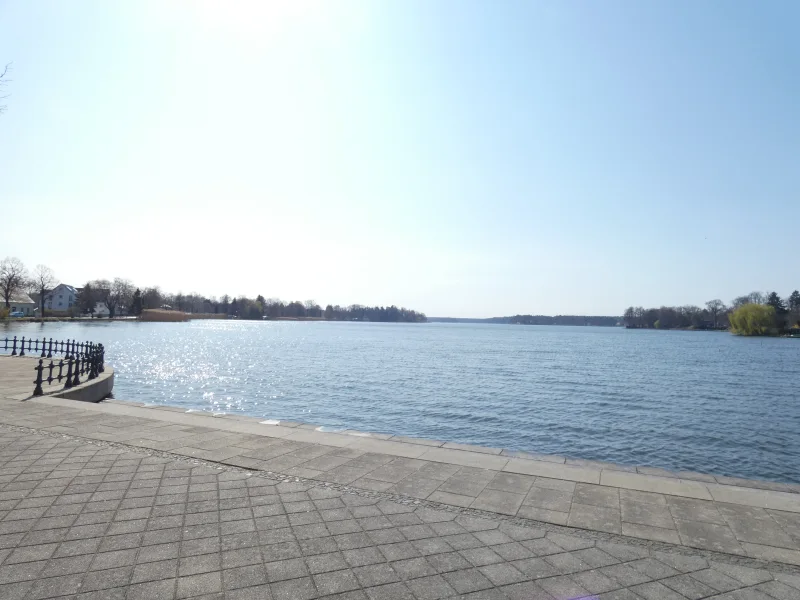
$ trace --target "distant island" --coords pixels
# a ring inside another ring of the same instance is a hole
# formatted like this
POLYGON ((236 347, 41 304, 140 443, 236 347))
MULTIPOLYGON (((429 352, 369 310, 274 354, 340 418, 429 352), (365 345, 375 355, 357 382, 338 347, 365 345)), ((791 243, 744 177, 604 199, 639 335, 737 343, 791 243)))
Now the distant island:
POLYGON ((428 317, 427 322, 456 323, 514 324, 527 325, 558 325, 581 326, 602 326, 613 327, 622 325, 622 317, 614 316, 559 315, 555 316, 535 315, 514 315, 516 316, 497 317, 481 319, 473 318, 428 317))

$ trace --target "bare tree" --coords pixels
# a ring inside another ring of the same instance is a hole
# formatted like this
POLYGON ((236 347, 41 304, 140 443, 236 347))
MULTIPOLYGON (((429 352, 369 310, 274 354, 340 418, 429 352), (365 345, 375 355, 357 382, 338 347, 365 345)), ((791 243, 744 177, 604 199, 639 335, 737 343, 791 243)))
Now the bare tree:
POLYGON ((191 294, 187 295, 186 299, 190 313, 200 313, 204 312, 204 303, 206 300, 203 296, 196 292, 192 292, 191 294))
POLYGON ((732 300, 731 304, 731 308, 734 309, 738 308, 746 304, 750 303, 750 296, 738 296, 732 300))
POLYGON ((109 309, 110 316, 113 317, 116 312, 119 308, 129 308, 131 303, 134 292, 134 286, 129 280, 120 278, 115 278, 111 285, 109 297, 113 301, 114 311, 110 306, 109 309))
POLYGON ((113 318, 119 309, 125 307, 129 307, 134 291, 134 286, 129 280, 120 278, 115 278, 112 283, 107 280, 97 280, 90 282, 98 300, 104 304, 109 312, 109 318, 113 318))
POLYGON ((9 308, 12 297, 24 289, 28 280, 27 270, 21 260, 15 257, 7 257, 0 262, 0 295, 2 295, 6 308, 9 308))
POLYGON ((110 316, 113 316, 113 314, 116 309, 116 303, 111 298, 111 284, 110 280, 100 279, 89 282, 92 292, 92 300, 95 302, 103 303, 109 311, 110 316), (112 311, 112 305, 114 308, 112 311))
POLYGON ((87 313, 91 316, 93 316, 95 311, 97 299, 97 294, 91 282, 87 282, 83 287, 78 297, 78 305, 80 313, 87 313))
POLYGON ((731 304, 731 308, 738 308, 746 304, 764 304, 766 301, 766 297, 764 293, 757 291, 755 291, 743 296, 736 297, 731 304))
MULTIPOLYGON (((11 67, 11 63, 7 63, 0 74, 0 91, 1 93, 10 81, 11 80, 7 78, 11 67)), ((0 103, 0 114, 6 111, 6 106, 4 103, 0 103)), ((0 94, 0 102, 5 99, 9 97, 9 93, 4 95, 0 94)))
POLYGON ((314 300, 306 300, 303 305, 305 309, 306 316, 313 317, 318 317, 322 315, 322 310, 318 303, 314 300))
POLYGON ((53 289, 58 284, 58 280, 52 270, 44 265, 40 264, 35 267, 31 280, 31 286, 39 293, 40 313, 41 318, 45 316, 45 295, 48 291, 53 289))
POLYGON ((725 312, 726 308, 725 304, 719 299, 714 299, 706 303, 706 307, 708 311, 713 317, 714 328, 716 329, 718 320, 718 315, 725 312))

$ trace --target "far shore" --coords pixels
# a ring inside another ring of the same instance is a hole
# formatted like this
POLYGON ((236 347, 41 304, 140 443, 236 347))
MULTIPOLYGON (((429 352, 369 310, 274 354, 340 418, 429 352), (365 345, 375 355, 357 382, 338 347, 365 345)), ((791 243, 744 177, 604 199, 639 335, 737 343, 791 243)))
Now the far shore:
MULTIPOLYGON (((20 317, 0 319, 0 324, 17 323, 72 322, 105 322, 109 321, 124 322, 184 322, 194 320, 218 319, 223 320, 246 320, 214 313, 180 313, 176 311, 158 311, 150 318, 145 318, 133 316, 97 317, 86 316, 20 317)), ((730 333, 737 335, 728 328, 695 328, 689 327, 662 329, 658 328, 634 327, 627 327, 619 325, 613 327, 638 330, 704 332, 730 333)), ((370 322, 368 321, 346 321, 326 319, 322 317, 282 317, 270 318, 264 317, 262 321, 299 321, 322 322, 370 322)), ((796 339, 800 339, 800 331, 791 330, 787 333, 777 334, 765 334, 761 336, 747 336, 750 337, 778 337, 796 339)), ((467 322, 491 325, 499 323, 488 320, 474 320, 464 319, 463 322, 467 322)), ((437 323, 458 322, 457 320, 447 321, 441 318, 434 318, 427 321, 437 323)), ((565 326, 584 327, 588 325, 567 325, 565 326)))
POLYGON ((128 321, 135 320, 135 317, 121 316, 111 318, 107 317, 97 317, 81 316, 77 317, 61 316, 46 317, 8 317, 0 320, 0 323, 4 323, 25 322, 29 323, 54 322, 91 321, 107 321, 111 320, 118 321, 128 321))

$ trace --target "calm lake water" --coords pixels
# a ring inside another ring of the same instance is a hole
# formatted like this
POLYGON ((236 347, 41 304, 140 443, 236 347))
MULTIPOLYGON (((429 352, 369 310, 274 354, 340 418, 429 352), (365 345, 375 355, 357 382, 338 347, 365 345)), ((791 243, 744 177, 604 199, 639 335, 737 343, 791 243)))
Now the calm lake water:
POLYGON ((364 323, 197 321, 188 323, 147 323, 125 322, 14 324, 0 326, 0 334, 91 340, 105 343, 108 361, 118 370, 114 393, 118 399, 177 405, 191 409, 252 415, 271 419, 304 421, 338 429, 400 434, 574 457, 800 483, 800 339, 739 338, 725 333, 648 331, 613 328, 460 324, 388 324, 364 323))

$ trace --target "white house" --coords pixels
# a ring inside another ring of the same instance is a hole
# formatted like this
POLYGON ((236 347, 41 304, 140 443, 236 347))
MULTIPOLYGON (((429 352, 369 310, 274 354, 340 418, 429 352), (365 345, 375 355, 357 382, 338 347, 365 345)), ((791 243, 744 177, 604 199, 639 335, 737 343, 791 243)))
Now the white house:
POLYGON ((10 300, 10 312, 23 312, 27 316, 35 316, 35 312, 37 305, 28 295, 22 294, 13 296, 10 300))
POLYGON ((60 284, 51 291, 45 295, 45 306, 46 310, 61 311, 66 311, 77 304, 77 291, 74 287, 64 284, 60 284))
POLYGON ((110 311, 104 302, 96 302, 94 312, 92 313, 94 317, 107 317, 110 315, 110 311))

